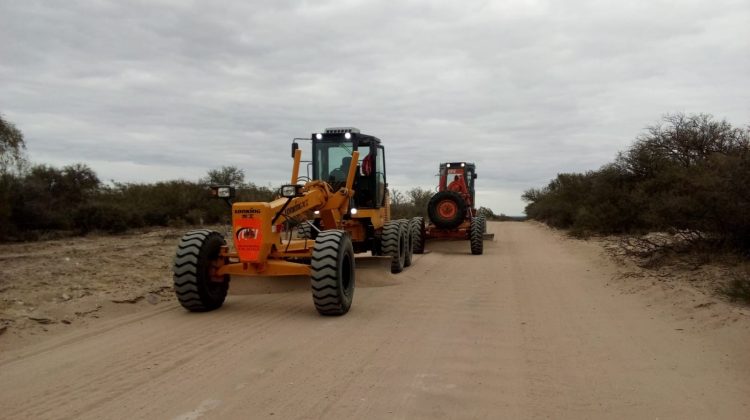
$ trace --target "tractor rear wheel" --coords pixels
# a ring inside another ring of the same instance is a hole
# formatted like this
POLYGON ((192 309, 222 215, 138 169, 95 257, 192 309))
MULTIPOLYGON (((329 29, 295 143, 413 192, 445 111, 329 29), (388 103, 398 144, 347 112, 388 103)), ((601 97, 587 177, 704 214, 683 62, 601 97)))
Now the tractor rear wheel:
POLYGON ((413 249, 413 253, 418 254, 423 254, 425 245, 425 226, 423 217, 415 217, 410 220, 410 224, 412 233, 413 249))
POLYGON ((459 226, 464 220, 466 216, 466 202, 461 195, 455 192, 446 190, 436 193, 430 200, 428 206, 428 214, 430 219, 437 227, 445 229, 453 229, 459 226))
POLYGON ((350 237, 342 230, 327 230, 319 233, 316 238, 311 261, 311 286, 314 305, 321 315, 334 316, 345 315, 349 310, 352 303, 355 285, 355 265, 353 248, 350 237))
POLYGON ((405 236, 403 232, 403 224, 396 220, 392 220, 385 223, 382 231, 381 242, 382 255, 389 256, 392 258, 391 263, 391 273, 400 273, 404 268, 406 245, 405 236))
POLYGON ((483 252, 483 224, 481 218, 476 217, 471 220, 470 229, 470 243, 471 253, 474 255, 481 255, 483 252))
POLYGON ((407 219, 401 219, 403 233, 406 237, 405 244, 405 250, 404 267, 408 267, 412 265, 413 245, 413 238, 410 221, 407 219))
POLYGON ((221 247, 225 245, 225 241, 219 232, 205 230, 193 230, 185 234, 179 242, 174 260, 173 273, 174 290, 181 305, 189 311, 198 312, 210 311, 221 307, 226 298, 230 277, 226 275, 222 277, 216 277, 213 273, 215 269, 214 262, 218 259, 221 247))

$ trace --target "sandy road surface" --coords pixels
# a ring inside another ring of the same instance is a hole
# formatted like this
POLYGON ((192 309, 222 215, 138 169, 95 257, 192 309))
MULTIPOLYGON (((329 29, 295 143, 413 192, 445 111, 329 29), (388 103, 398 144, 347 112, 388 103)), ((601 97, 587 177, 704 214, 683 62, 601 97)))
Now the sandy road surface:
POLYGON ((750 418, 750 364, 747 319, 714 329, 696 327, 699 321, 671 316, 668 308, 646 304, 642 294, 624 294, 608 282, 615 269, 595 245, 566 240, 538 225, 525 223, 492 223, 496 241, 485 245, 485 256, 470 256, 467 243, 434 243, 429 254, 416 257, 415 265, 396 277, 388 274, 382 260, 358 258, 358 281, 353 310, 343 318, 322 318, 314 312, 305 279, 281 279, 271 294, 259 292, 257 285, 236 282, 227 304, 220 311, 191 315, 175 305, 162 305, 106 321, 0 354, 0 418, 159 418, 174 419, 219 418, 653 418, 750 418))

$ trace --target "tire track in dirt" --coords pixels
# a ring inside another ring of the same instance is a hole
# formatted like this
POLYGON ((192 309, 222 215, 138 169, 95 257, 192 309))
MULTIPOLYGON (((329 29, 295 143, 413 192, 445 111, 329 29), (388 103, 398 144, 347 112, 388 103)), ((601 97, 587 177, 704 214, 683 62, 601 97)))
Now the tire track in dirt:
MULTIPOLYGON (((313 308, 307 278, 280 280, 277 287, 244 288, 238 279, 224 308, 210 313, 188 314, 174 302, 171 307, 123 317, 0 356, 0 401, 4 418, 402 418, 570 418, 593 417, 622 418, 742 418, 748 411, 750 387, 742 349, 723 339, 730 331, 699 331, 691 335, 679 330, 682 324, 668 317, 656 317, 638 295, 624 295, 606 284, 615 270, 593 245, 563 239, 538 225, 523 223, 489 223, 497 239, 485 244, 485 256, 471 256, 467 242, 428 243, 429 254, 415 256, 414 265, 399 275, 389 274, 387 260, 358 257, 357 287, 351 312, 343 317, 320 317, 313 308)), ((746 330, 730 325, 734 334, 746 334, 746 330)))

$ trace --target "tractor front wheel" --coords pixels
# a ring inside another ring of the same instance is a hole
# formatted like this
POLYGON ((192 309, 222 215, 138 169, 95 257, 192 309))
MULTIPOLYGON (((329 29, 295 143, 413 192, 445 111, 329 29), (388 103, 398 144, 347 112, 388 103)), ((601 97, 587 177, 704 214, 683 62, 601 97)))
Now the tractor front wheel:
POLYGON ((193 312, 204 312, 213 310, 222 306, 226 298, 229 282, 229 276, 216 277, 214 273, 216 267, 213 263, 219 258, 220 248, 226 244, 222 235, 215 231, 203 230, 194 230, 185 234, 181 239, 178 245, 174 261, 173 272, 174 289, 179 302, 186 309, 193 312))
POLYGON ((471 220, 470 229, 470 243, 471 253, 474 255, 481 255, 483 252, 483 223, 481 218, 476 217, 471 220))
POLYGON ((392 258, 391 263, 391 272, 395 274, 403 271, 405 261, 406 243, 406 236, 403 231, 405 226, 398 220, 392 220, 385 223, 382 231, 381 242, 382 255, 389 256, 392 258))
POLYGON ((338 316, 346 314, 349 310, 352 303, 355 285, 355 265, 353 248, 350 237, 342 230, 327 230, 319 233, 316 237, 311 260, 311 286, 314 305, 321 315, 338 316))

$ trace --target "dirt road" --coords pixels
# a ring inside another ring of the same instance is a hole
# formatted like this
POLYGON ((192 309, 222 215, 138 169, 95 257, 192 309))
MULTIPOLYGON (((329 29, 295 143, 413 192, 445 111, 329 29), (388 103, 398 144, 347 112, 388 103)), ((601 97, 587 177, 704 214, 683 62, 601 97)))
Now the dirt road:
POLYGON ((431 253, 416 257, 415 264, 401 275, 390 276, 382 259, 358 258, 358 281, 352 312, 341 318, 320 318, 312 306, 306 279, 286 279, 252 283, 237 280, 226 305, 215 313, 187 314, 176 304, 164 304, 101 322, 0 354, 0 417, 11 419, 44 418, 164 418, 168 419, 227 418, 403 418, 607 418, 750 419, 750 370, 748 316, 717 326, 695 314, 692 319, 663 301, 655 303, 641 294, 629 294, 610 282, 617 269, 594 244, 567 240, 541 226, 528 223, 494 223, 489 225, 497 240, 485 244, 485 256, 469 256, 467 242, 430 244, 431 253))

